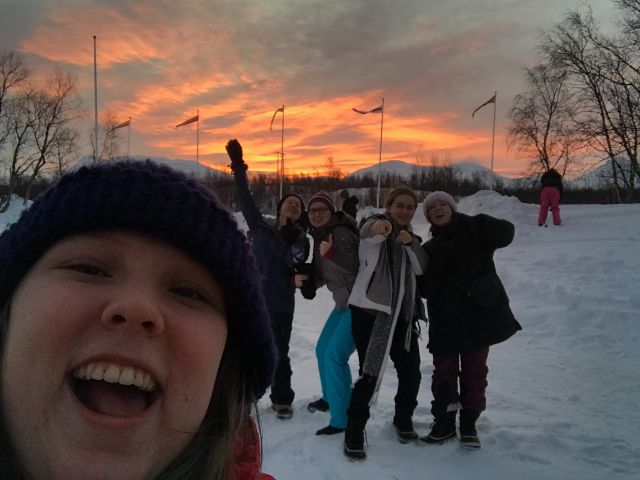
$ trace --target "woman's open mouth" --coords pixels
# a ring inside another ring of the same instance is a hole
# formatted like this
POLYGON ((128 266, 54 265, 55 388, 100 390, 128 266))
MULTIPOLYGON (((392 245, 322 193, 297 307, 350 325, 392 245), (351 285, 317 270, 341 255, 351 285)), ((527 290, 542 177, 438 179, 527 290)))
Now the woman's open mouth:
POLYGON ((116 417, 135 417, 144 413, 158 397, 160 393, 156 382, 150 374, 138 368, 105 362, 91 362, 72 371, 71 387, 78 400, 87 408, 96 413, 116 417))

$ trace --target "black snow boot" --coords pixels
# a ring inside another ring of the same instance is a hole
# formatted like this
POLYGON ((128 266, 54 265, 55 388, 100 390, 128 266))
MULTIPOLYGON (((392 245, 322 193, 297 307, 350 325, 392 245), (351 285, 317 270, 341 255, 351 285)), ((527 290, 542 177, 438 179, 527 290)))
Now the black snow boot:
POLYGON ((420 438, 421 441, 431 444, 440 444, 456 436, 456 411, 450 411, 452 412, 447 412, 435 418, 431 431, 428 435, 420 438))
POLYGON ((327 401, 322 398, 319 399, 311 402, 307 405, 307 407, 308 411, 312 413, 317 412, 315 411, 325 412, 329 411, 329 405, 327 401))
POLYGON ((419 435, 415 430, 413 424, 412 418, 403 418, 395 416, 393 422, 398 440, 402 444, 406 444, 415 441, 419 440, 419 435))
POLYGON ((367 419, 359 418, 353 418, 349 417, 347 428, 345 432, 344 453, 347 458, 353 461, 362 461, 366 459, 366 454, 364 445, 365 441, 365 427, 367 419))
POLYGON ((476 427, 476 422, 481 412, 473 410, 464 409, 460 411, 460 443, 462 447, 470 449, 479 449, 481 446, 476 427))

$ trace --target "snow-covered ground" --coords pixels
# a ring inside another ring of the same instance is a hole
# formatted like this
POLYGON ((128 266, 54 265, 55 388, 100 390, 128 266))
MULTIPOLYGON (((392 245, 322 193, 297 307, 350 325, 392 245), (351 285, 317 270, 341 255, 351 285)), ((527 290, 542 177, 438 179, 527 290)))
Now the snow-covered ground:
MULTIPOLYGON (((442 480, 539 480, 548 479, 569 480, 640 479, 640 239, 640 205, 562 205, 562 227, 537 227, 537 207, 485 190, 460 201, 459 210, 467 214, 486 213, 515 222, 517 235, 512 245, 495 253, 497 267, 510 296, 512 309, 524 328, 514 338, 491 349, 487 410, 479 419, 478 428, 482 443, 481 451, 463 451, 455 441, 442 445, 399 444, 391 426, 396 379, 392 364, 387 369, 379 397, 367 427, 368 457, 364 463, 351 463, 342 455, 342 435, 317 437, 315 431, 329 423, 327 414, 307 412, 306 404, 319 396, 320 388, 314 352, 315 342, 332 305, 329 293, 324 288, 312 302, 297 297, 291 353, 296 394, 294 418, 287 421, 276 420, 266 396, 259 404, 264 438, 264 469, 280 480, 320 479, 407 480, 427 479, 442 480)), ((429 432, 430 404, 431 357, 422 341, 422 384, 415 419, 416 429, 423 435, 429 432)), ((413 225, 426 240, 428 228, 420 208, 413 225)), ((356 356, 352 355, 352 371, 356 374, 356 356)))
MULTIPOLYGON (((391 424, 396 381, 393 365, 388 367, 378 400, 367 427, 368 459, 361 463, 351 463, 342 455, 342 435, 317 437, 314 432, 329 423, 327 414, 307 412, 306 404, 321 393, 313 347, 332 306, 331 295, 323 288, 312 302, 298 296, 291 345, 294 387, 296 394, 294 418, 287 421, 276 420, 266 396, 259 404, 264 444, 264 469, 280 480, 361 479, 508 480, 597 480, 640 479, 640 274, 640 205, 562 205, 563 226, 536 227, 537 207, 487 190, 460 201, 459 210, 471 214, 483 212, 512 221, 516 226, 516 237, 512 245, 496 253, 496 265, 509 293, 513 310, 524 329, 506 343, 493 347, 489 359, 488 409, 477 422, 483 448, 478 451, 462 450, 455 441, 442 445, 398 444, 391 424)), ((431 357, 421 342, 423 382, 414 421, 420 434, 429 433, 431 357)), ((18 217, 19 201, 8 212, 0 215, 0 230, 18 217)), ((414 221, 415 230, 426 239, 428 228, 420 209, 414 221)), ((356 356, 352 356, 352 370, 356 374, 356 356)))

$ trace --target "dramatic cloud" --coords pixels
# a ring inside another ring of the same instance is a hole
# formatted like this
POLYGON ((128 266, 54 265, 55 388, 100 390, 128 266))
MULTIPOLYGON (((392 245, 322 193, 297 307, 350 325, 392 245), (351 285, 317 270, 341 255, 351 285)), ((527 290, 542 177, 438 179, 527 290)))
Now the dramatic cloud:
POLYGON ((11 0, 3 3, 0 25, 0 44, 22 53, 33 70, 57 67, 76 74, 87 113, 80 130, 91 130, 93 97, 93 35, 97 36, 99 111, 124 119, 132 117, 131 153, 189 159, 195 159, 195 124, 176 130, 174 125, 200 111, 200 161, 221 167, 225 164, 224 145, 229 138, 240 138, 253 160, 252 170, 273 170, 281 139, 279 118, 271 132, 268 127, 275 109, 285 104, 285 151, 288 171, 315 171, 331 155, 344 173, 378 160, 380 114, 357 115, 350 108, 374 108, 385 98, 383 158, 415 161, 417 155, 448 157, 453 162, 469 158, 489 167, 491 147, 492 105, 471 119, 471 111, 498 90, 495 169, 504 173, 521 173, 525 167, 504 145, 505 116, 514 95, 522 89, 521 69, 534 63, 537 35, 577 3, 567 0, 502 1, 374 0, 212 0, 109 2, 94 0, 11 0))

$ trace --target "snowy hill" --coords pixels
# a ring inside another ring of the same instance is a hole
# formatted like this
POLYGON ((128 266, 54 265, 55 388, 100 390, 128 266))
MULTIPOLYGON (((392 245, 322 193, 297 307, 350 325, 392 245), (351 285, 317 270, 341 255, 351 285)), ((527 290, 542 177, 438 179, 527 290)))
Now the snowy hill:
MULTIPOLYGON (((509 178, 493 173, 487 168, 472 162, 461 162, 450 165, 454 170, 458 178, 469 180, 479 179, 484 185, 488 187, 492 179, 494 183, 498 181, 505 185, 510 185, 513 180, 509 178)), ((383 174, 396 174, 403 178, 409 179, 414 173, 418 173, 435 168, 430 166, 422 166, 398 160, 382 161, 380 168, 383 174)), ((359 169, 346 176, 346 178, 353 177, 370 176, 377 177, 378 171, 378 165, 375 165, 359 169)))

